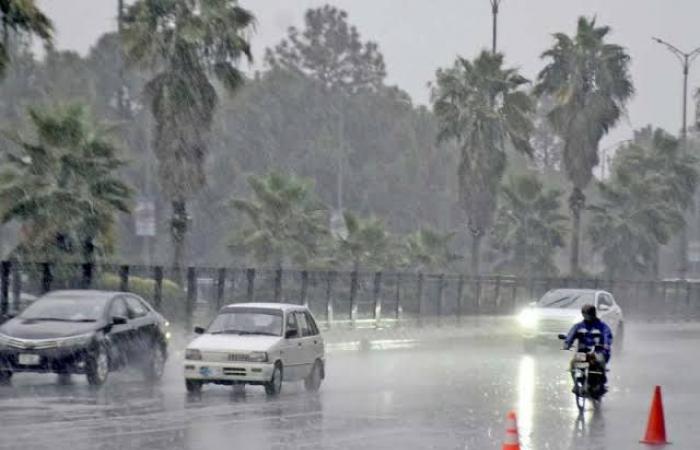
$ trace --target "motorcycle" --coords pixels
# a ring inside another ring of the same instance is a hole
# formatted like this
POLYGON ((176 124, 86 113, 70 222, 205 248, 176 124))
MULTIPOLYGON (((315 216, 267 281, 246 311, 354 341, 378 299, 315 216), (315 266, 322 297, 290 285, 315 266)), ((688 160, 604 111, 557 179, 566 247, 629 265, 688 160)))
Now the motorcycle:
MULTIPOLYGON (((580 413, 584 411, 586 400, 589 399, 597 406, 606 392, 605 385, 606 376, 604 372, 600 370, 594 370, 596 366, 596 351, 600 346, 588 347, 580 344, 581 340, 577 338, 577 346, 571 366, 572 377, 574 384, 573 392, 576 398, 576 403, 580 413), (593 371, 591 367, 593 364, 593 371)), ((567 336, 561 333, 558 337, 561 340, 565 340, 567 336)))

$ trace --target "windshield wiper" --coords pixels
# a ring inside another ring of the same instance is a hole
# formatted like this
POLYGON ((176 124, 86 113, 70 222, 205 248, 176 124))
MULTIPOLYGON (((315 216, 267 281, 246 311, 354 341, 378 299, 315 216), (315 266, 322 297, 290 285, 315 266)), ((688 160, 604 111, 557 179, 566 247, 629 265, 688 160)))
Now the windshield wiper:
POLYGON ((24 317, 21 319, 32 321, 47 321, 70 322, 94 322, 97 320, 93 319, 68 319, 64 318, 46 317, 24 317))
POLYGON ((236 330, 230 329, 232 330, 221 330, 212 332, 211 334, 226 334, 249 335, 260 335, 273 336, 277 336, 279 335, 273 333, 260 331, 250 331, 236 330))

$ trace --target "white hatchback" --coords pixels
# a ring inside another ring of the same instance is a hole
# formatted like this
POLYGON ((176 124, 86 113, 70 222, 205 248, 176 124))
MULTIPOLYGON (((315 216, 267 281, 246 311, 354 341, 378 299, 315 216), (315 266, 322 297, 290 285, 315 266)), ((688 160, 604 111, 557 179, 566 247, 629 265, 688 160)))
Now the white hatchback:
POLYGON ((324 342, 316 322, 308 308, 299 305, 272 303, 250 303, 246 304, 234 304, 223 307, 207 329, 196 327, 194 332, 201 335, 188 345, 185 352, 184 371, 187 392, 199 392, 205 383, 228 385, 263 385, 268 395, 274 396, 280 393, 283 382, 304 381, 307 391, 317 391, 325 377, 325 355, 324 342))

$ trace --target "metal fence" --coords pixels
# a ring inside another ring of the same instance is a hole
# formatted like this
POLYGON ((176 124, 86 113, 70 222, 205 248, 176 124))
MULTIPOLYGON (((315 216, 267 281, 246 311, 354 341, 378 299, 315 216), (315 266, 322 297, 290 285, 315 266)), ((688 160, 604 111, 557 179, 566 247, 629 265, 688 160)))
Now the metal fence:
POLYGON ((330 325, 345 323, 353 324, 364 323, 381 324, 404 320, 458 320, 463 316, 512 314, 553 288, 579 288, 602 289, 611 292, 629 318, 692 319, 700 318, 700 284, 686 281, 640 281, 562 278, 531 279, 495 276, 470 277, 466 275, 381 272, 344 272, 332 271, 243 269, 191 267, 178 271, 160 266, 23 263, 4 261, 0 263, 0 314, 5 315, 20 310, 37 296, 54 289, 97 289, 131 291, 143 297, 172 320, 190 323, 196 314, 211 315, 225 304, 247 302, 283 302, 307 305, 318 319, 330 325))

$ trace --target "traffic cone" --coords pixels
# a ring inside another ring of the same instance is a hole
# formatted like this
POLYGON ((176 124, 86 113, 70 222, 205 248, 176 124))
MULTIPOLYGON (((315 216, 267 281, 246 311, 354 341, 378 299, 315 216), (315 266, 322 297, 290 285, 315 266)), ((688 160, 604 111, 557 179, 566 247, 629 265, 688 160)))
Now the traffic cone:
POLYGON ((506 433, 506 437, 501 450, 520 450, 517 422, 516 415, 514 411, 510 411, 507 415, 506 433))
POLYGON ((653 399, 649 415, 646 433, 644 438, 641 443, 653 445, 664 445, 669 443, 666 438, 666 433, 663 406, 660 386, 656 386, 654 392, 653 399))

